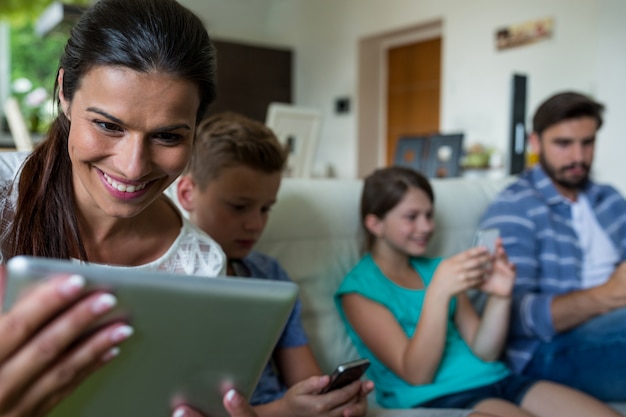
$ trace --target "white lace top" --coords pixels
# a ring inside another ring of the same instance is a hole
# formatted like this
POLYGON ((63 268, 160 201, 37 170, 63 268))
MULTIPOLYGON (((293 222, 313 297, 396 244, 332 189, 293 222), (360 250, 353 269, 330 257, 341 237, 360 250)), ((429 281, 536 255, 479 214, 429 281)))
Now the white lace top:
MULTIPOLYGON (((181 215, 182 225, 179 235, 167 251, 159 258, 146 264, 128 268, 137 268, 163 271, 182 274, 208 276, 216 276, 225 273, 226 257, 220 246, 211 238, 181 215)), ((14 179, 19 179, 20 169, 22 164, 28 153, 24 152, 0 152, 0 239, 4 240, 13 222, 17 200, 17 183, 14 179)), ((0 264, 5 262, 4 255, 0 252, 0 264)))

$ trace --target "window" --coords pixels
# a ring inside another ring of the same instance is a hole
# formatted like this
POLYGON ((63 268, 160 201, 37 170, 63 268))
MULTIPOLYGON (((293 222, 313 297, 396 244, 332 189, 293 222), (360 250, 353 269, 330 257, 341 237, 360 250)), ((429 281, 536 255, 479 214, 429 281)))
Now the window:
MULTIPOLYGON (((0 6, 0 146, 12 146, 7 124, 3 112, 3 105, 8 97, 12 96, 17 99, 29 129, 32 133, 41 134, 47 129, 52 116, 53 88, 60 56, 69 33, 68 26, 59 26, 57 30, 51 30, 43 36, 38 35, 35 30, 36 22, 40 22, 44 16, 48 18, 52 14, 59 18, 58 9, 62 9, 60 17, 64 21, 63 11, 68 7, 78 10, 79 6, 64 6, 60 3, 49 0, 23 0, 0 6)), ((68 1, 64 2, 85 4, 89 0, 80 0, 68 1)))

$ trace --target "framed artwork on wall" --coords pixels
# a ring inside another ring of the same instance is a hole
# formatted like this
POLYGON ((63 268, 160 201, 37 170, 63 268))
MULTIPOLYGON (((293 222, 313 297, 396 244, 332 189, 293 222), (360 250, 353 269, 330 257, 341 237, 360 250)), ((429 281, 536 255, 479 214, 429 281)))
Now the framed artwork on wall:
POLYGON ((523 23, 497 28, 495 36, 497 50, 502 50, 530 44, 551 38, 553 34, 554 23, 554 19, 550 17, 523 22, 523 23))

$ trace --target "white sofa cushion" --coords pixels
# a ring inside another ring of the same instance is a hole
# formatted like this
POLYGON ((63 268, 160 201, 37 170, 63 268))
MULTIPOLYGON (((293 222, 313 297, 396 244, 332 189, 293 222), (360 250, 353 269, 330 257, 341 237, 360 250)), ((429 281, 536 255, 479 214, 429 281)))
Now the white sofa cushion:
POLYGON ((340 363, 355 358, 357 354, 343 327, 333 302, 333 294, 346 272, 355 264, 359 257, 360 234, 358 212, 358 204, 362 183, 356 180, 345 181, 285 179, 282 184, 276 206, 272 209, 267 227, 257 247, 259 251, 277 258, 293 280, 300 285, 300 297, 303 306, 302 319, 313 350, 323 370, 329 373, 340 363))

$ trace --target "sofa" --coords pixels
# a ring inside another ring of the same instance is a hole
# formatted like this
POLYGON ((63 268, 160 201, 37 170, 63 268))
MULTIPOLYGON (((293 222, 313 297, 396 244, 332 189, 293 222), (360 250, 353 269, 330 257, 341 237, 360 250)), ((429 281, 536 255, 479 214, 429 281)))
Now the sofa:
MULTIPOLYGON (((278 259, 290 276, 300 287, 300 298, 303 306, 302 319, 315 355, 324 371, 330 373, 338 364, 359 357, 346 332, 334 305, 333 294, 344 276, 356 263, 360 257, 362 240, 359 216, 359 204, 362 180, 284 178, 280 189, 277 203, 272 210, 265 232, 258 244, 257 249, 278 259)), ((497 178, 460 178, 432 180, 435 197, 435 218, 437 229, 429 249, 429 256, 449 256, 470 247, 479 219, 489 203, 504 186, 512 181, 511 177, 497 178)), ((437 410, 431 409, 391 410, 378 407, 373 393, 370 397, 370 415, 376 417, 437 417, 441 416, 460 417, 468 414, 468 410, 437 410)), ((626 415, 626 403, 613 405, 626 415)))

